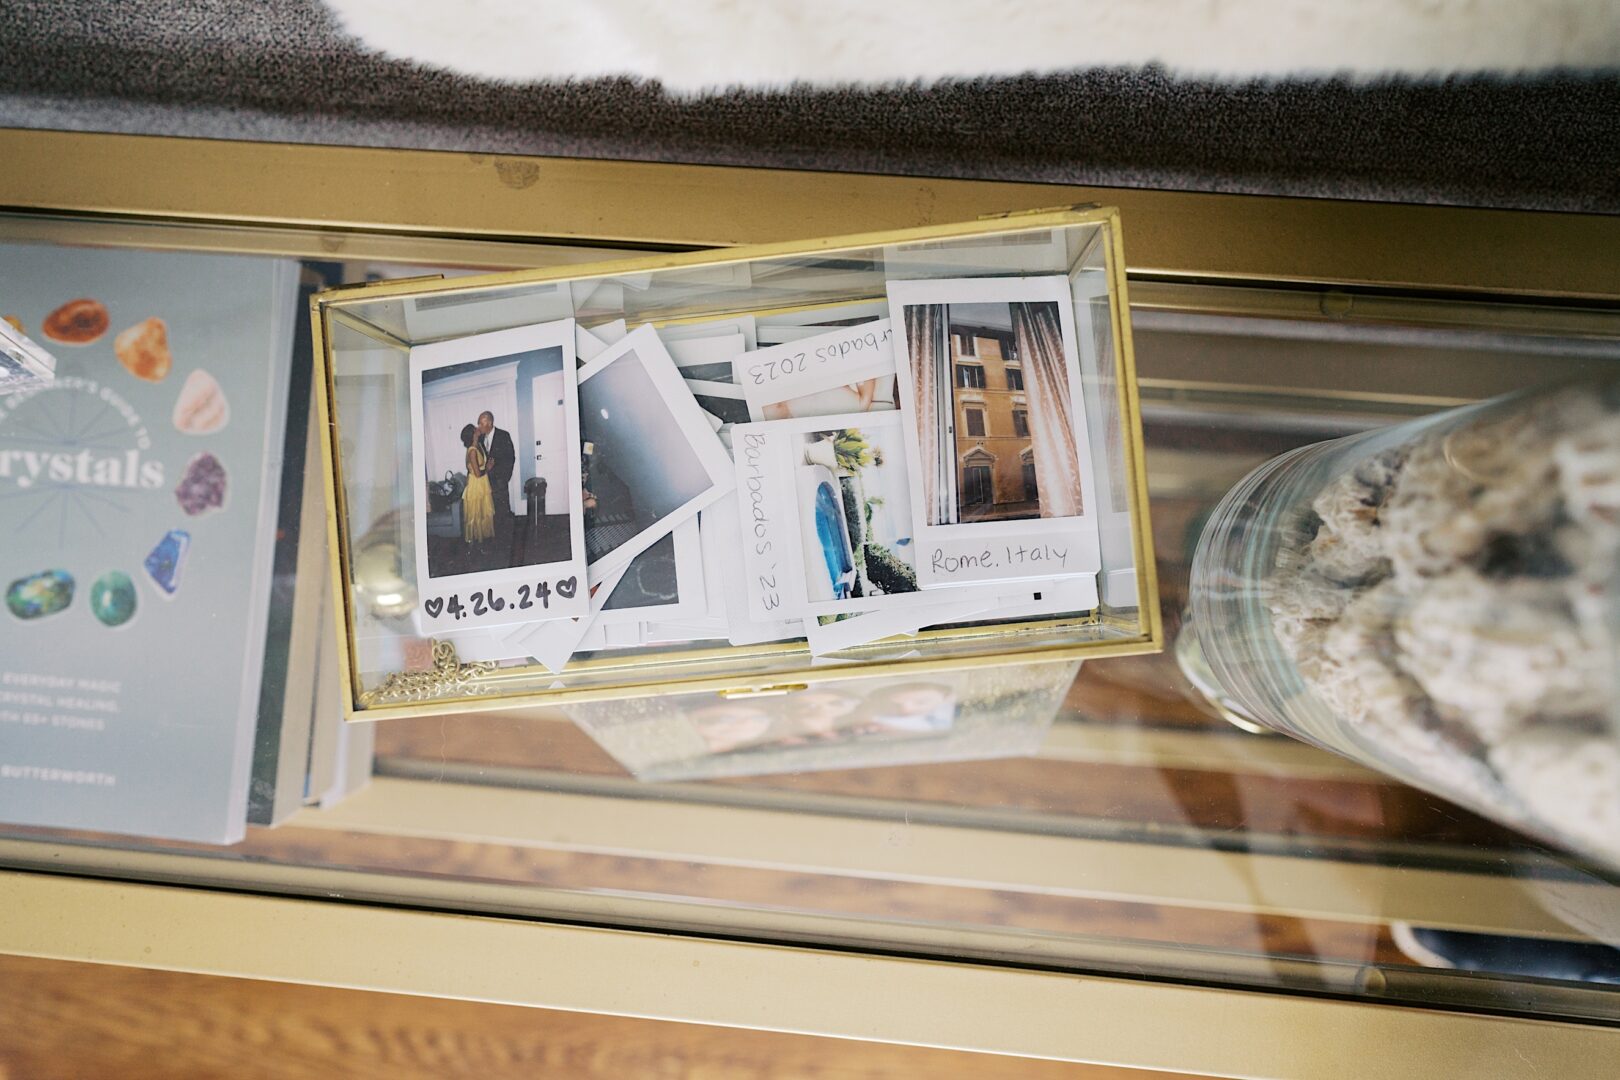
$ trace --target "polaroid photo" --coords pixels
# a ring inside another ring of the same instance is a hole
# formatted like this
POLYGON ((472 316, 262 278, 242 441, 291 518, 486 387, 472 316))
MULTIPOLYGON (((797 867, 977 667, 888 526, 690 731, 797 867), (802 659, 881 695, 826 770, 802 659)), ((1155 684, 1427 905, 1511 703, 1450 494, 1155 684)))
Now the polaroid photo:
POLYGON ((732 381, 732 358, 749 350, 754 337, 751 317, 745 334, 741 320, 725 320, 725 326, 712 322, 660 328, 658 334, 685 377, 717 381, 732 381))
POLYGON ((689 379, 731 383, 732 379, 732 358, 743 352, 741 335, 734 335, 730 340, 709 339, 670 343, 671 353, 685 378, 689 379))
POLYGON ((638 622, 607 625, 598 624, 603 636, 600 648, 611 649, 639 648, 646 643, 642 624, 638 622))
POLYGON ((658 328, 660 338, 667 343, 674 341, 706 338, 727 337, 733 334, 742 334, 744 339, 744 351, 750 351, 758 347, 756 338, 757 326, 755 316, 750 314, 717 318, 705 318, 692 321, 661 324, 658 328))
POLYGON ((625 318, 619 318, 608 322, 589 327, 588 331, 599 340, 608 345, 616 344, 624 338, 629 332, 625 318))
POLYGON ((643 639, 647 644, 661 644, 709 641, 727 641, 729 625, 722 616, 701 615, 693 618, 674 620, 654 620, 642 623, 643 639))
MULTIPOLYGON (((910 487, 903 456, 903 418, 896 412, 821 417, 742 425, 733 430, 745 547, 744 560, 752 617, 760 620, 921 606, 943 602, 941 594, 921 592, 917 581, 910 509, 910 487)), ((950 599, 967 603, 992 600, 1008 591, 1003 584, 964 585, 950 590, 950 599)))
POLYGON ((674 620, 649 621, 643 625, 644 639, 650 643, 726 640, 730 629, 726 611, 722 580, 726 575, 734 576, 735 560, 729 563, 723 544, 716 543, 715 528, 709 513, 714 507, 731 500, 734 496, 728 495, 700 513, 697 523, 704 589, 702 614, 674 620))
POLYGON ((702 553, 697 519, 684 522, 633 559, 615 587, 608 596, 595 619, 605 627, 654 620, 664 621, 703 617, 708 613, 702 553))
MULTIPOLYGON (((853 613, 837 616, 819 616, 803 620, 803 635, 813 656, 821 656, 865 644, 913 635, 938 619, 930 608, 917 608, 853 613)), ((961 609, 961 604, 945 604, 953 613, 961 609)))
POLYGON ((723 443, 730 449, 730 429, 736 424, 749 422, 752 418, 741 387, 729 382, 712 382, 686 378, 685 383, 709 418, 710 425, 720 437, 723 443))
POLYGON ((529 656, 553 673, 560 673, 576 653, 600 647, 602 628, 596 625, 596 615, 629 568, 625 567, 605 575, 602 580, 591 585, 586 594, 590 611, 583 617, 519 627, 505 639, 505 645, 529 656))
POLYGON ((1080 369, 1072 299, 1065 277, 891 281, 888 286, 894 321, 899 401, 907 422, 904 442, 906 461, 914 479, 909 501, 916 534, 918 583, 923 589, 966 582, 1054 579, 1095 573, 1101 568, 1093 460, 1080 369))
POLYGON ((572 319, 472 336, 413 348, 409 360, 415 559, 420 605, 413 617, 423 638, 451 630, 570 618, 587 613, 584 506, 580 485, 580 429, 574 348, 575 328, 572 319))
POLYGON ((609 346, 615 344, 625 336, 627 332, 625 320, 619 319, 612 322, 604 323, 592 328, 587 328, 576 324, 576 359, 581 366, 595 358, 609 346))
POLYGON ((730 457, 650 324, 629 334, 579 371, 579 403, 585 544, 590 581, 601 581, 609 571, 620 569, 676 527, 731 490, 735 481, 730 457))
POLYGON ((988 604, 974 606, 971 610, 963 610, 964 605, 956 605, 956 610, 939 609, 940 618, 933 619, 923 625, 924 629, 966 625, 993 621, 1000 624, 1026 619, 1041 619, 1073 614, 1088 615, 1096 609, 1098 601, 1098 586, 1096 576, 1083 576, 1042 583, 1036 591, 1010 592, 988 604))
POLYGON ((607 638, 607 629, 592 620, 588 622, 586 630, 574 648, 574 656, 583 653, 590 653, 610 648, 607 638))
POLYGON ((725 642, 727 638, 727 627, 719 620, 712 620, 704 618, 690 622, 649 622, 641 624, 643 644, 654 645, 685 644, 699 642, 725 642))
POLYGON ((744 354, 734 361, 736 380, 745 394, 751 419, 758 421, 894 410, 896 406, 895 362, 890 319, 822 331, 809 338, 744 354))
POLYGON ((803 623, 799 618, 758 617, 751 602, 746 574, 737 570, 749 564, 744 542, 751 546, 762 542, 751 533, 745 538, 738 514, 738 494, 734 492, 703 510, 700 520, 706 579, 719 589, 719 610, 714 613, 723 617, 727 626, 726 638, 734 645, 741 646, 798 639, 804 636, 803 623))
MULTIPOLYGON (((716 525, 706 510, 699 515, 699 546, 704 578, 705 608, 706 616, 723 626, 727 625, 727 609, 723 581, 727 576, 735 577, 735 569, 739 562, 731 558, 731 549, 726 545, 728 539, 734 547, 738 534, 733 514, 730 532, 724 537, 718 534, 716 525)), ((729 501, 734 508, 734 493, 729 493, 726 497, 710 507, 729 501)))
POLYGON ((744 335, 735 329, 721 333, 693 334, 684 335, 671 331, 660 331, 658 335, 678 367, 685 369, 698 365, 728 362, 735 355, 746 350, 744 335))
MULTIPOLYGON (((1038 592, 1009 593, 988 603, 950 601, 925 608, 878 611, 838 616, 822 616, 804 620, 804 635, 813 656, 822 656, 864 644, 915 635, 926 629, 988 621, 1000 623, 1075 613, 1089 613, 1097 607, 1097 582, 1095 577, 1079 577, 1051 583, 1038 592)), ((933 590, 928 595, 949 596, 949 591, 933 590)))

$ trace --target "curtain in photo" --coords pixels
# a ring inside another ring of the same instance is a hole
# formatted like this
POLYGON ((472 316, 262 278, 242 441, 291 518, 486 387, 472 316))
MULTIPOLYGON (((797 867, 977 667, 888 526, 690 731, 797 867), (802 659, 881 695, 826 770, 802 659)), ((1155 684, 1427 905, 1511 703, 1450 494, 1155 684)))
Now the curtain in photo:
POLYGON ((946 429, 951 413, 951 391, 946 318, 944 305, 913 305, 905 308, 906 332, 915 395, 914 408, 922 463, 923 503, 930 523, 941 524, 954 522, 950 495, 954 485, 954 448, 947 437, 946 429))
POLYGON ((1024 376, 1028 408, 1028 422, 1042 517, 1065 517, 1081 515, 1083 507, 1078 455, 1071 412, 1073 405, 1057 304, 1049 302, 1028 303, 1015 302, 1010 305, 1013 330, 1024 376))

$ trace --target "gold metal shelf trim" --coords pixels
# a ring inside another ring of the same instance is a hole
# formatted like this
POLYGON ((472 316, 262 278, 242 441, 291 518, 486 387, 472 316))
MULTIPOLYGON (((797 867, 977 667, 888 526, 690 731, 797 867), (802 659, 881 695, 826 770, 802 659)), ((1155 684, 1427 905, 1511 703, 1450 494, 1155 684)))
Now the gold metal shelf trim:
MULTIPOLYGON (((852 877, 1382 925, 1396 920, 1474 932, 1568 939, 1582 937, 1537 901, 1537 880, 1306 857, 1224 851, 1198 847, 809 814, 783 810, 377 777, 369 787, 329 810, 303 810, 291 820, 294 827, 592 853, 852 877)), ((1599 883, 1557 882, 1579 908, 1598 910, 1613 888, 1599 883)))
POLYGON ((1159 983, 540 923, 517 920, 13 872, 0 874, 0 950, 14 954, 338 987, 1232 1077, 1336 1080, 1524 1077, 1538 1073, 1567 1080, 1610 1080, 1620 1032, 1590 1025, 1487 1016, 1320 997, 1223 990, 1159 983))
POLYGON ((1132 270, 1155 277, 1213 281, 1259 281, 1620 300, 1620 217, 898 176, 243 142, 0 128, 0 160, 27 164, 0 173, 0 207, 49 212, 113 214, 215 224, 220 222, 332 230, 331 245, 354 230, 438 237, 663 247, 718 247, 971 220, 982 215, 1081 203, 1117 205, 1131 222, 1132 270))

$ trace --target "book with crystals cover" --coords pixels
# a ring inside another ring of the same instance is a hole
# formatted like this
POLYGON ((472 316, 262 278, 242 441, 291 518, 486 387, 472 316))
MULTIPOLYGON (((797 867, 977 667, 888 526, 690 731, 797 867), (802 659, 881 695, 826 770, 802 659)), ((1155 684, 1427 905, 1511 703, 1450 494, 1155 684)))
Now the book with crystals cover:
POLYGON ((0 686, 0 821, 220 843, 243 836, 266 634, 297 278, 296 263, 264 258, 0 244, 0 309, 58 358, 54 381, 0 399, 0 686))

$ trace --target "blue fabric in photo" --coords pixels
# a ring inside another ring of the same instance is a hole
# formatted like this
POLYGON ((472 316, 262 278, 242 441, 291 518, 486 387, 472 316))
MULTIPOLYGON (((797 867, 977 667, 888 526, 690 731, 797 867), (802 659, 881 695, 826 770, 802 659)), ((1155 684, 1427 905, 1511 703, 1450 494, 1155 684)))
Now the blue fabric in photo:
POLYGON ((816 488, 815 511, 816 532, 822 548, 823 558, 827 568, 834 597, 841 599, 849 595, 849 584, 840 580, 854 568, 840 526, 843 512, 841 503, 824 482, 816 488))

